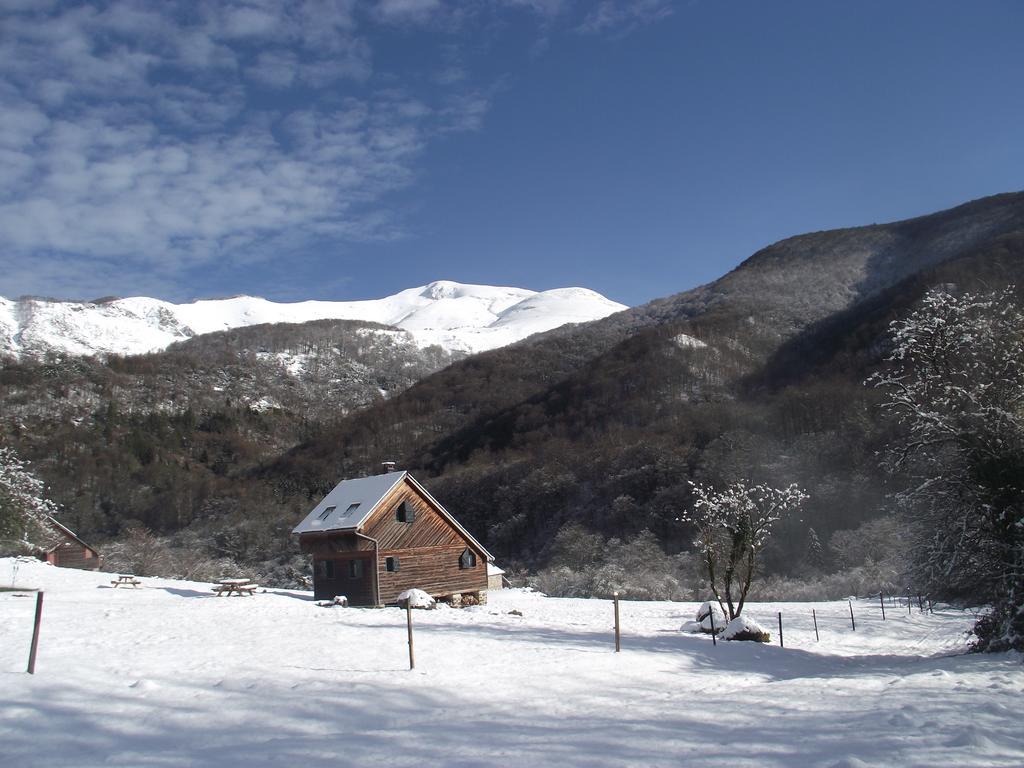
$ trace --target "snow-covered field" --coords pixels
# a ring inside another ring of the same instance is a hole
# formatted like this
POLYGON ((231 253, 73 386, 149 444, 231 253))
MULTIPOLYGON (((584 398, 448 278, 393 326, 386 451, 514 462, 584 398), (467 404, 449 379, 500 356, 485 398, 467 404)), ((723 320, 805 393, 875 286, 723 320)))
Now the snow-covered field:
MULTIPOLYGON (((492 593, 488 606, 414 612, 416 669, 409 671, 404 611, 317 607, 306 594, 273 589, 250 597, 214 598, 209 585, 147 578, 139 590, 110 588, 111 576, 30 563, 19 566, 16 585, 46 590, 36 676, 25 674, 35 599, 15 592, 0 592, 0 765, 11 766, 537 766, 1024 766, 1024 669, 1020 655, 959 655, 972 616, 953 610, 929 615, 892 608, 883 623, 876 601, 856 601, 857 631, 851 632, 846 603, 752 605, 747 611, 772 631, 774 644, 720 643, 676 631, 695 612, 695 604, 622 602, 622 653, 613 653, 613 609, 608 601, 556 599, 517 590, 492 593), (777 610, 783 610, 785 648, 777 647, 777 610), (817 610, 822 640, 815 642, 810 609, 817 610)), ((0 586, 11 586, 14 560, 0 560, 0 586)))

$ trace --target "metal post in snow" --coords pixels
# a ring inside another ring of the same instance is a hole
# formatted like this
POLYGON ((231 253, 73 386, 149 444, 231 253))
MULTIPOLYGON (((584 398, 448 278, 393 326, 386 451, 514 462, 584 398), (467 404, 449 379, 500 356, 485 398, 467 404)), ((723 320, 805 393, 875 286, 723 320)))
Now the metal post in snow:
POLYGON ((712 636, 713 646, 717 645, 716 633, 716 629, 714 619, 713 607, 711 607, 709 611, 709 615, 711 624, 711 632, 712 636))
POLYGON ((815 609, 812 609, 812 617, 814 625, 815 633, 816 637, 816 641, 820 641, 820 637, 819 635, 815 609))
POLYGON ((908 586, 907 591, 908 615, 912 615, 912 600, 911 591, 908 586))
POLYGON ((880 603, 883 621, 886 619, 885 614, 884 597, 882 592, 880 591, 879 595, 880 599, 880 603))
POLYGON ((616 653, 620 652, 620 622, 619 599, 618 591, 613 592, 615 628, 615 651, 616 653))
POLYGON ((855 619, 854 618, 854 613, 852 605, 852 600, 848 600, 850 613, 851 622, 852 630, 856 631, 855 619))
POLYGON ((38 591, 34 620, 34 624, 27 670, 28 674, 34 674, 37 654, 38 642, 41 622, 41 618, 43 599, 43 591, 38 591))
POLYGON ((414 655, 413 629, 411 599, 407 599, 406 602, 407 628, 408 637, 409 659, 410 670, 413 670, 415 666, 414 655))
POLYGON ((781 610, 778 614, 779 639, 780 647, 784 647, 783 634, 783 628, 782 615, 781 610))

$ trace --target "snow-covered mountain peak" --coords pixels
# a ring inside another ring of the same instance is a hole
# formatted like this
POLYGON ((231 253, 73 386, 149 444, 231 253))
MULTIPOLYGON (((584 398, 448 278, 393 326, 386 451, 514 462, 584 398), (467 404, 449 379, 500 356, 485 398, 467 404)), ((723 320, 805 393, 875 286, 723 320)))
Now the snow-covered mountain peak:
POLYGON ((176 304, 144 296, 89 302, 57 301, 33 298, 10 300, 0 297, 0 354, 38 356, 54 351, 75 355, 108 354, 139 354, 161 350, 173 343, 201 334, 264 323, 301 323, 323 319, 343 319, 367 321, 400 327, 420 346, 436 344, 451 350, 476 352, 499 347, 564 324, 592 321, 627 308, 585 288, 567 288, 538 292, 519 288, 476 285, 443 280, 378 299, 346 302, 312 301, 281 303, 246 295, 176 304))
POLYGON ((482 286, 465 285, 451 281, 443 280, 432 282, 422 288, 419 295, 428 299, 435 300, 472 295, 474 289, 482 286))

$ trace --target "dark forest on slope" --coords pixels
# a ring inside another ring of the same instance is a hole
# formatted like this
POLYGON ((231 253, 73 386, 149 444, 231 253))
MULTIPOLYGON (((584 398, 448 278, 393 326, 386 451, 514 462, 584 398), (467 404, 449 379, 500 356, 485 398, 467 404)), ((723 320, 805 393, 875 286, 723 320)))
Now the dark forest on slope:
POLYGON ((394 341, 369 344, 356 328, 337 323, 313 330, 297 325, 278 343, 274 327, 192 340, 164 354, 118 360, 5 363, 0 381, 4 435, 44 476, 70 525, 89 538, 117 537, 135 523, 284 579, 302 564, 287 533, 295 520, 339 479, 378 471, 382 459, 410 470, 507 565, 535 569, 550 563, 556 532, 573 522, 592 535, 629 542, 648 530, 669 554, 688 549, 691 532, 675 520, 690 501, 688 481, 721 483, 742 477, 777 484, 799 483, 811 496, 802 513, 779 528, 764 562, 770 573, 791 574, 839 566, 838 553, 827 551, 834 534, 886 516, 894 481, 879 470, 877 454, 891 436, 877 411, 878 394, 862 383, 886 355, 888 322, 906 313, 931 285, 965 290, 1024 284, 1024 195, 1011 193, 911 221, 803 235, 767 247, 717 282, 586 325, 566 328, 451 364, 440 351, 422 358, 394 341), (278 352, 305 356, 301 375, 285 375, 278 352))

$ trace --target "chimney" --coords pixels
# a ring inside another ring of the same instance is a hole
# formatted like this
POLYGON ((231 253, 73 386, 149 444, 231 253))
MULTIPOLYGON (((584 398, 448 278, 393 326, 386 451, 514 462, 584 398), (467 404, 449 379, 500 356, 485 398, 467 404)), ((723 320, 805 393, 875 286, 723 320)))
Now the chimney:
POLYGON ((396 466, 396 461, 384 461, 380 463, 384 468, 384 472, 387 473, 393 472, 396 466))

